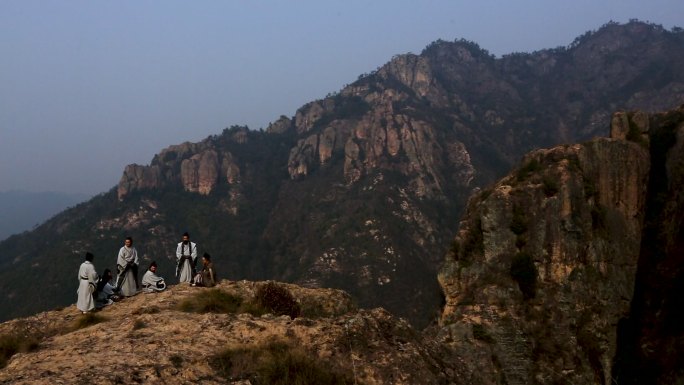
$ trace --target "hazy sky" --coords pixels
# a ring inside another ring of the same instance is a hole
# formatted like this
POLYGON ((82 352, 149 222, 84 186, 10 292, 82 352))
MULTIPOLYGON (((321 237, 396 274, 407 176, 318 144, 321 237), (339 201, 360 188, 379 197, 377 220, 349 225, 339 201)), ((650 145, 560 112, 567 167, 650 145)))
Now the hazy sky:
POLYGON ((576 37, 611 20, 625 22, 632 18, 658 23, 667 28, 684 25, 684 0, 597 0, 405 1, 401 0, 279 1, 92 1, 0 0, 0 190, 58 191, 97 194, 116 185, 127 163, 148 164, 156 152, 170 145, 202 139, 236 123, 262 129, 281 115, 293 116, 299 106, 333 92, 387 62, 393 55, 420 51, 433 40, 469 39, 497 56, 513 52, 526 52, 568 45, 576 37))

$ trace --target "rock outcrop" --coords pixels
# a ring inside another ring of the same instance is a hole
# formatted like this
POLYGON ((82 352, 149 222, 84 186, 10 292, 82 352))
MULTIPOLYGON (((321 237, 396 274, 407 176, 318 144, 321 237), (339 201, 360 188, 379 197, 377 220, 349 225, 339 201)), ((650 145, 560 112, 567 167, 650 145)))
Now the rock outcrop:
MULTIPOLYGON (((126 167, 117 188, 117 195, 120 201, 134 191, 152 190, 170 186, 180 185, 186 191, 206 195, 210 194, 219 183, 226 183, 230 185, 238 183, 240 178, 240 169, 231 153, 217 148, 216 144, 210 138, 200 143, 187 143, 167 148, 155 157, 149 166, 144 166, 133 164, 126 167)), ((245 140, 239 132, 234 135, 234 140, 240 142, 245 140)))
MULTIPOLYGON (((382 309, 357 310, 346 293, 329 289, 306 289, 291 285, 278 284, 287 289, 301 306, 303 315, 295 318, 268 313, 260 316, 243 313, 199 313, 180 311, 183 302, 201 300, 198 295, 209 295, 217 290, 222 294, 216 298, 238 298, 251 299, 266 282, 223 281, 215 289, 193 288, 187 285, 174 286, 162 293, 138 295, 116 303, 95 314, 99 323, 88 326, 87 319, 74 306, 0 324, 0 339, 11 336, 23 336, 34 341, 33 351, 13 355, 5 368, 0 368, 0 384, 118 383, 173 384, 201 383, 206 384, 258 384, 258 375, 239 360, 250 360, 248 354, 252 348, 259 353, 255 359, 267 362, 268 345, 283 351, 289 349, 296 352, 291 361, 277 361, 288 370, 304 370, 309 368, 301 365, 308 362, 320 371, 328 370, 351 383, 370 384, 467 384, 467 376, 446 349, 419 334, 404 320, 398 319, 382 309), (237 352, 228 358, 220 354, 228 349, 237 352)), ((218 306, 231 304, 217 301, 218 306)))
MULTIPOLYGON (((654 180, 662 180, 663 169, 679 171, 666 172, 670 193, 681 176, 681 156, 679 135, 684 128, 683 108, 667 113, 650 115, 639 112, 620 112, 612 115, 611 138, 535 151, 525 156, 520 167, 493 186, 473 196, 439 278, 446 297, 446 304, 440 320, 441 338, 469 360, 470 369, 481 374, 483 383, 544 384, 557 382, 595 384, 623 383, 635 378, 648 382, 653 378, 635 374, 634 367, 653 367, 645 364, 625 366, 625 362, 637 363, 653 353, 644 354, 644 340, 659 340, 638 335, 652 331, 654 322, 648 327, 634 320, 650 319, 650 313, 634 305, 654 295, 639 277, 650 276, 650 284, 657 280, 652 261, 643 260, 658 240, 649 238, 649 217, 653 217, 653 195, 663 199, 663 192, 654 191, 654 180), (631 347, 642 344, 638 354, 626 347, 624 330, 632 331, 631 347), (655 168, 652 163, 656 153, 668 161, 655 168), (619 328, 627 319, 632 326, 619 328)), ((674 198, 667 200, 670 212, 681 212, 683 203, 674 198)), ((665 274, 674 288, 681 274, 665 274)), ((682 246, 672 237, 668 251, 682 246)), ((681 259, 673 254, 665 265, 681 259)), ((671 370, 667 381, 653 383, 674 383, 671 370)), ((667 229, 666 233, 677 234, 678 228, 667 229)))
POLYGON ((648 139, 651 161, 651 175, 649 179, 645 221, 642 238, 635 289, 629 316, 622 319, 618 325, 618 352, 613 377, 617 383, 626 385, 649 384, 673 384, 684 383, 684 313, 684 298, 682 294, 684 287, 684 227, 682 223, 684 216, 684 111, 683 104, 677 109, 665 113, 650 115, 634 113, 627 116, 632 132, 632 136, 637 138, 638 128, 648 126, 648 139))

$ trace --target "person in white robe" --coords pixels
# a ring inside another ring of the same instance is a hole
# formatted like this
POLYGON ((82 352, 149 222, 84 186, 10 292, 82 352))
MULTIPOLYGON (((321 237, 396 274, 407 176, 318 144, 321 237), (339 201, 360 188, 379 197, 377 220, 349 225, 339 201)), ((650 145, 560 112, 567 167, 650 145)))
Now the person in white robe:
POLYGON ((143 292, 149 293, 158 292, 162 291, 166 289, 166 285, 164 279, 156 274, 157 266, 156 262, 153 261, 148 269, 143 276, 141 283, 143 292))
POLYGON ((138 258, 137 251, 133 245, 133 241, 131 237, 127 237, 125 240, 124 245, 120 250, 117 259, 117 267, 118 273, 116 282, 116 286, 120 291, 121 295, 127 297, 135 295, 138 291, 137 271, 139 262, 138 258))
POLYGON ((190 241, 189 233, 185 232, 182 237, 182 242, 178 243, 176 254, 177 260, 176 275, 179 279, 179 283, 187 282, 191 284, 195 271, 195 265, 197 257, 197 251, 196 244, 190 241))
POLYGON ((88 251, 85 256, 85 261, 80 266, 78 275, 79 281, 79 286, 77 291, 78 297, 76 306, 81 312, 86 313, 93 310, 95 307, 95 301, 93 297, 93 293, 95 290, 98 278, 95 268, 92 262, 95 257, 88 251))

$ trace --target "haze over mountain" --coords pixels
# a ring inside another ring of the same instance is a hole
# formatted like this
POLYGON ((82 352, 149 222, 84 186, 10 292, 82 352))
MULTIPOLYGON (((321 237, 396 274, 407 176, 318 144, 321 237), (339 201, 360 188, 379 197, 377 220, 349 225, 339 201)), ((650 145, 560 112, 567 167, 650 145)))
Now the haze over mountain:
POLYGON ((0 383, 148 383, 153 384, 222 383, 383 384, 525 385, 570 384, 607 385, 680 384, 684 379, 684 315, 682 304, 684 228, 681 221, 684 210, 684 106, 654 115, 639 111, 613 113, 610 124, 610 136, 528 152, 517 167, 494 184, 471 195, 458 233, 447 254, 438 279, 447 298, 438 323, 420 332, 382 308, 358 310, 349 294, 331 288, 310 289, 275 282, 223 281, 211 289, 172 284, 165 292, 129 297, 98 312, 84 315, 73 305, 0 324, 0 383))
POLYGON ((659 23, 668 29, 681 24, 684 2, 677 0, 577 0, 573 2, 528 0, 479 2, 475 1, 431 0, 420 4, 407 0, 351 0, 333 3, 310 0, 291 2, 264 0, 257 2, 206 1, 202 5, 178 0, 95 2, 83 0, 48 2, 37 0, 8 0, 0 2, 0 52, 4 52, 0 65, 0 173, 0 190, 54 191, 99 194, 117 183, 122 169, 129 163, 146 164, 162 147, 188 140, 195 142, 235 124, 259 130, 281 115, 290 116, 298 107, 351 83, 359 74, 374 70, 395 54, 418 53, 435 38, 450 40, 463 38, 475 42, 497 56, 567 46, 577 36, 610 20, 624 23, 633 18, 659 23))
POLYGON ((36 227, 54 215, 75 204, 86 200, 88 196, 84 194, 71 194, 54 192, 5 191, 0 193, 0 240, 3 240, 12 234, 16 234, 36 227))
POLYGON ((222 276, 234 279, 276 279, 311 286, 337 287, 349 291, 362 307, 383 306, 421 328, 437 317, 442 299, 436 277, 470 192, 503 176, 525 152, 535 148, 606 135, 612 111, 619 109, 663 110, 680 104, 684 97, 684 32, 641 22, 610 23, 577 39, 568 47, 495 58, 471 41, 431 43, 420 55, 400 55, 327 98, 303 105, 292 117, 282 117, 262 132, 235 126, 197 143, 184 143, 162 150, 147 166, 129 165, 116 188, 62 213, 33 231, 0 242, 0 284, 2 317, 7 318, 73 302, 73 274, 85 251, 94 251, 99 270, 113 265, 124 235, 133 235, 144 263, 157 260, 161 274, 171 277, 174 264, 171 259, 180 234, 187 229, 203 251, 214 254, 222 276), (24 282, 23 277, 41 277, 41 287, 24 282), (29 302, 17 300, 28 296, 35 299, 29 302))

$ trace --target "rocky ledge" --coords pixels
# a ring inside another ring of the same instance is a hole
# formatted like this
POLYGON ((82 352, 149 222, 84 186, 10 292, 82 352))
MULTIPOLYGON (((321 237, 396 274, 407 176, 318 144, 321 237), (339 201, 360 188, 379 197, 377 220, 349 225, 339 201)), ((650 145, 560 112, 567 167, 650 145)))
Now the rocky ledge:
POLYGON ((467 383, 467 377, 456 368, 458 362, 448 351, 413 330, 405 320, 396 318, 381 308, 369 310, 357 310, 346 292, 329 289, 306 289, 294 285, 269 283, 289 290, 301 311, 299 316, 266 314, 201 312, 217 308, 206 307, 201 311, 188 310, 185 305, 220 292, 224 299, 241 298, 250 301, 267 282, 223 281, 215 288, 197 288, 186 285, 171 286, 165 293, 142 294, 122 300, 91 315, 82 315, 74 306, 0 324, 0 339, 6 340, 11 336, 34 340, 29 352, 13 354, 4 368, 0 369, 0 384, 125 384, 134 383, 157 384, 223 384, 227 383, 244 384, 271 383, 262 372, 244 362, 253 359, 267 366, 276 352, 291 351, 286 365, 310 365, 321 376, 337 383, 372 384, 416 384, 467 383), (87 319, 100 321, 83 322, 87 319))

